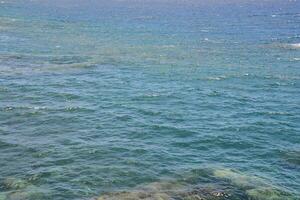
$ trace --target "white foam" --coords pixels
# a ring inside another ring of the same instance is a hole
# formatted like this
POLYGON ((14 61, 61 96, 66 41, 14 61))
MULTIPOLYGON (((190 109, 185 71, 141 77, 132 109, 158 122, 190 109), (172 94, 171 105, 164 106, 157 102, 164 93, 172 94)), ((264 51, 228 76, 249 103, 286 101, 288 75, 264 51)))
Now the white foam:
POLYGON ((289 45, 293 48, 298 48, 296 49, 300 48, 300 43, 293 43, 295 44, 291 44, 289 45))

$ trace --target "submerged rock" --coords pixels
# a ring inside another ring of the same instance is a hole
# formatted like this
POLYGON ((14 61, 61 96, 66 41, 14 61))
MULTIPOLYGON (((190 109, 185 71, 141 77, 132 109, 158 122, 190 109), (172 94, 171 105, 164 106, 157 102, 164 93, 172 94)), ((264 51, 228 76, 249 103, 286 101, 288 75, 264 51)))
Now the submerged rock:
POLYGON ((250 176, 242 174, 239 172, 228 169, 225 169, 221 170, 216 170, 214 173, 215 176, 229 181, 235 185, 237 187, 241 188, 245 193, 248 199, 255 200, 291 200, 293 199, 291 195, 283 190, 273 185, 267 183, 267 182, 260 178, 255 176, 250 176))
POLYGON ((193 191, 182 193, 179 197, 179 199, 186 200, 224 200, 229 199, 232 195, 227 192, 215 189, 209 188, 196 188, 192 190, 193 191))
POLYGON ((104 194, 95 200, 224 200, 229 199, 232 195, 227 192, 209 187, 196 187, 192 185, 187 184, 183 184, 179 182, 171 181, 172 182, 164 181, 160 182, 155 182, 145 186, 137 188, 131 191, 116 192, 104 194))
POLYGON ((215 177, 227 180, 237 186, 241 188, 246 188, 250 189, 258 186, 262 186, 266 185, 262 179, 258 177, 252 176, 248 176, 241 173, 237 171, 234 171, 230 169, 217 169, 219 170, 215 170, 213 173, 215 177))
POLYGON ((45 199, 45 194, 49 191, 47 190, 46 190, 41 187, 34 185, 33 183, 37 181, 39 178, 38 174, 34 174, 26 178, 22 179, 13 177, 9 177, 0 182, 0 189, 4 192, 0 193, 0 200, 38 200, 45 199))
POLYGON ((185 191, 176 191, 178 190, 170 191, 136 191, 118 192, 107 194, 105 194, 95 200, 223 200, 230 199, 231 195, 223 191, 209 190, 211 189, 204 188, 198 189, 194 189, 190 191, 186 188, 185 191))
POLYGON ((27 188, 26 187, 30 184, 26 181, 21 179, 13 178, 8 178, 4 180, 2 185, 3 185, 4 188, 8 190, 14 190, 27 188))
POLYGON ((267 187, 261 187, 263 188, 259 188, 248 190, 246 192, 247 196, 248 195, 250 199, 257 200, 292 200, 293 198, 287 193, 282 191, 275 188, 267 187))
POLYGON ((138 187, 130 191, 106 193, 95 199, 98 200, 292 200, 291 195, 281 189, 269 184, 264 180, 258 177, 245 175, 240 172, 229 169, 208 170, 202 169, 200 170, 195 170, 183 177, 177 180, 172 180, 157 182, 138 187))
POLYGON ((175 193, 173 192, 176 191, 180 191, 184 186, 177 182, 173 181, 164 181, 160 182, 154 182, 147 185, 138 187, 135 189, 131 191, 127 191, 111 193, 105 194, 98 198, 96 199, 99 200, 170 200, 172 199, 170 195, 175 193))
POLYGON ((179 191, 184 188, 184 184, 181 183, 177 181, 171 180, 168 181, 154 182, 147 185, 141 188, 144 190, 157 192, 160 191, 179 191))
POLYGON ((7 199, 6 196, 7 196, 6 193, 0 193, 0 200, 6 200, 7 199))
POLYGON ((292 165, 295 165, 300 166, 300 152, 298 151, 286 151, 284 152, 283 152, 280 154, 281 158, 287 162, 288 163, 292 165))
POLYGON ((3 193, 0 193, 0 200, 38 200, 43 199, 44 195, 44 191, 40 189, 40 188, 33 185, 29 185, 23 188, 14 189, 11 191, 3 193))
POLYGON ((97 200, 171 200, 171 197, 165 193, 157 193, 142 191, 132 191, 130 192, 120 192, 109 194, 104 195, 98 198, 97 200))

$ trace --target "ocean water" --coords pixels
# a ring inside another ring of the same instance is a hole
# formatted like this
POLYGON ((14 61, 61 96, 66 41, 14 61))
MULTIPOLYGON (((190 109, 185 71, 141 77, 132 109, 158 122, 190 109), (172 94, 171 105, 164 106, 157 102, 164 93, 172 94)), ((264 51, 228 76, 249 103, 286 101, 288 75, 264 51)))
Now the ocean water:
POLYGON ((300 196, 300 1, 240 1, 236 0, 218 1, 127 0, 123 1, 70 0, 38 1, 5 0, 0 2, 0 200, 50 200, 131 199, 163 200, 172 199, 214 199, 297 200, 300 196))

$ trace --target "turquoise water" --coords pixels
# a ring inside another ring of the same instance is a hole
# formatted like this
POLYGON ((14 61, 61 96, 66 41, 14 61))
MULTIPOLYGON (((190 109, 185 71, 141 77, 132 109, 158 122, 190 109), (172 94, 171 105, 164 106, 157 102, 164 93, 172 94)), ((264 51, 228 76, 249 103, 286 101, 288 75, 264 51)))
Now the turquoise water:
POLYGON ((39 199, 43 200, 90 199, 103 196, 99 199, 197 199, 196 195, 209 199, 293 199, 299 199, 300 191, 300 3, 296 1, 226 1, 222 3, 215 1, 114 1, 110 2, 90 1, 4 1, 0 3, 0 200, 39 199))

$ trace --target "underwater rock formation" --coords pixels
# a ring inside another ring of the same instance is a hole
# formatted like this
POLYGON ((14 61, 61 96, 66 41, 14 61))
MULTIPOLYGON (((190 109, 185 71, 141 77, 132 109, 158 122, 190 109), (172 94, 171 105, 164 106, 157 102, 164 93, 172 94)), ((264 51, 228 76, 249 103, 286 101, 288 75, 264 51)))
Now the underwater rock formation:
POLYGON ((265 186, 266 184, 263 180, 257 177, 253 176, 248 176, 241 173, 237 171, 234 171, 230 169, 218 169, 213 172, 213 175, 217 177, 217 178, 224 179, 228 181, 237 186, 245 189, 250 188, 262 186, 265 186))
POLYGON ((28 186, 28 182, 25 181, 25 180, 13 178, 8 178, 4 180, 2 186, 5 189, 16 189, 14 190, 19 189, 23 189, 27 187, 28 186))
POLYGON ((96 200, 228 200, 243 200, 247 199, 252 200, 294 200, 290 194, 270 184, 266 183, 266 181, 258 177, 245 175, 240 172, 229 169, 218 169, 214 170, 201 170, 198 174, 199 176, 204 175, 204 179, 194 174, 194 177, 188 176, 189 177, 176 180, 156 182, 145 186, 141 186, 134 189, 133 190, 107 193, 95 199, 96 200))
POLYGON ((164 193, 154 193, 143 191, 133 191, 131 192, 119 192, 111 194, 103 195, 103 196, 98 198, 97 200, 118 200, 122 199, 127 200, 164 200, 169 200, 170 198, 171 197, 164 193))
POLYGON ((0 200, 26 200, 39 199, 43 199, 43 195, 44 191, 43 191, 38 187, 31 184, 27 181, 22 179, 12 178, 7 178, 2 182, 1 187, 6 192, 0 192, 0 200))
POLYGON ((246 192, 249 197, 254 200, 292 200, 293 198, 288 194, 282 191, 275 189, 277 188, 267 187, 261 187, 263 188, 259 188, 248 190, 246 192))
MULTIPOLYGON (((231 169, 198 169, 183 174, 173 179, 169 179, 142 185, 126 191, 120 191, 104 193, 99 197, 94 198, 91 200, 297 200, 292 195, 280 188, 269 183, 264 179, 254 176, 250 176, 231 169)), ((43 199, 45 191, 25 180, 13 178, 6 178, 1 184, 0 200, 24 200, 43 199)))

